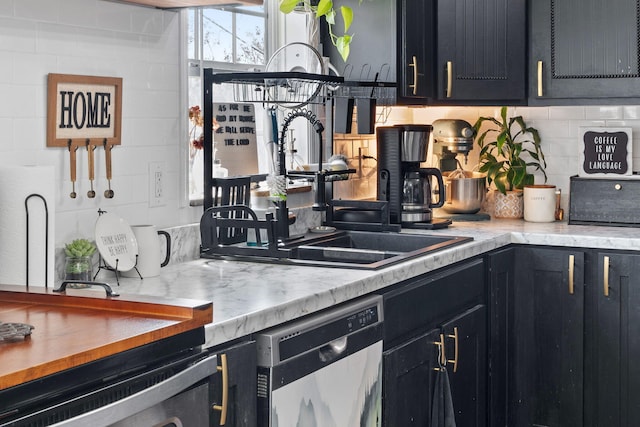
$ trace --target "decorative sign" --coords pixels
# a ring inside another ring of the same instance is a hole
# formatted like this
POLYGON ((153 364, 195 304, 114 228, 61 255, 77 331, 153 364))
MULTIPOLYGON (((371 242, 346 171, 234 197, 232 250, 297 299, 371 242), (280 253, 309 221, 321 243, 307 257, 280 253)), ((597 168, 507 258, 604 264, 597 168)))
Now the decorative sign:
POLYGON ((618 128, 600 127, 592 128, 582 127, 580 131, 582 143, 579 144, 580 150, 580 165, 579 176, 591 176, 591 177, 619 175, 632 175, 632 133, 630 128, 618 128))
POLYGON ((214 129, 213 141, 214 145, 214 159, 220 159, 222 166, 228 169, 230 176, 258 174, 258 165, 255 110, 253 103, 213 103, 214 129))
POLYGON ((121 141, 122 83, 122 78, 100 77, 76 75, 48 74, 47 123, 47 147, 58 147, 85 146, 89 142, 93 145, 119 145, 121 141))

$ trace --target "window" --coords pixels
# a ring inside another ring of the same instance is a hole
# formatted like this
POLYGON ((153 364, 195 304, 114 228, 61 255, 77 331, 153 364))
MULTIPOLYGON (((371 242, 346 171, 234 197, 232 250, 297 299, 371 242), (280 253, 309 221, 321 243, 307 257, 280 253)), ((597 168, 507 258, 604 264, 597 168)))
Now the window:
MULTIPOLYGON (((252 69, 263 69, 267 56, 267 14, 265 6, 226 6, 189 9, 188 15, 187 57, 188 67, 188 101, 190 109, 189 132, 189 197, 190 201, 202 199, 203 189, 203 152, 199 143, 202 132, 201 114, 202 96, 202 88, 201 69, 210 68, 221 71, 226 70, 246 71, 252 69)), ((223 102, 233 102, 232 95, 217 90, 216 97, 223 102)))

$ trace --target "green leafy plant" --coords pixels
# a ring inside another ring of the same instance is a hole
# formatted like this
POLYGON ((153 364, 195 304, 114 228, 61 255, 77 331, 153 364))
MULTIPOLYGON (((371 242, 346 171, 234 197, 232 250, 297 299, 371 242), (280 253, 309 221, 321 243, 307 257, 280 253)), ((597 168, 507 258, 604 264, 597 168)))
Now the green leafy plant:
POLYGON ((96 247, 93 242, 86 239, 77 239, 65 245, 65 254, 69 257, 79 258, 80 257, 89 257, 93 255, 96 251, 96 247))
MULTIPOLYGON (((279 7, 280 11, 286 14, 293 12, 297 8, 299 4, 302 4, 306 10, 312 11, 317 19, 324 17, 328 25, 328 30, 333 44, 337 49, 345 63, 350 53, 350 44, 353 36, 347 33, 353 21, 353 9, 348 6, 340 6, 339 10, 343 20, 344 26, 343 34, 338 36, 334 33, 333 28, 336 23, 336 17, 337 13, 334 8, 332 0, 319 0, 316 4, 310 0, 281 0, 279 7)), ((360 4, 364 0, 359 0, 360 4)))
POLYGON ((540 145, 540 137, 538 131, 532 127, 528 127, 521 116, 507 118, 507 107, 502 106, 500 113, 500 120, 493 117, 480 117, 474 125, 474 130, 477 144, 480 149, 479 158, 479 171, 487 174, 488 185, 494 183, 497 190, 504 194, 509 190, 522 189, 526 185, 534 184, 534 175, 528 171, 534 170, 542 173, 546 182, 546 161, 540 145), (483 122, 489 122, 495 125, 479 133, 483 122))

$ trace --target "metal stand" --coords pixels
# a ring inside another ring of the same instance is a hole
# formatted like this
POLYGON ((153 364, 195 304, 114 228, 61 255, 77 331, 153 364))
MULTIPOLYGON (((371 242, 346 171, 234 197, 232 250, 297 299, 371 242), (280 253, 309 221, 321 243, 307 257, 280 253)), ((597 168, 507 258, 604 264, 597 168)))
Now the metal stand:
MULTIPOLYGON (((116 264, 115 268, 108 266, 102 257, 100 253, 99 255, 98 269, 93 277, 94 282, 101 269, 103 269, 115 272, 117 286, 120 286, 119 281, 119 273, 118 267, 119 259, 116 259, 116 264)), ((142 281, 143 278, 137 268, 138 254, 136 254, 136 260, 133 268, 136 272, 142 281)), ((108 212, 103 210, 98 209, 98 214, 101 215, 108 212)))
POLYGON ((45 211, 45 289, 48 289, 48 274, 49 256, 48 252, 49 242, 49 216, 47 203, 45 199, 42 195, 34 193, 29 195, 25 199, 26 223, 26 286, 28 291, 29 283, 29 262, 30 258, 29 241, 29 208, 28 203, 31 198, 35 197, 40 199, 43 203, 45 211))

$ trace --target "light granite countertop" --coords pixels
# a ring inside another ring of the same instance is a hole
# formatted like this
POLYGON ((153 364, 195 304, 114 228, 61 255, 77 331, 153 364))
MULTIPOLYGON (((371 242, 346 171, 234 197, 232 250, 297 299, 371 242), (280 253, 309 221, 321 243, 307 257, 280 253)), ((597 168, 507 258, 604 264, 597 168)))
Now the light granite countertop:
MULTIPOLYGON (((628 228, 569 225, 565 222, 545 223, 530 223, 519 220, 492 220, 473 222, 455 222, 447 229, 429 231, 407 230, 402 232, 474 237, 473 241, 382 269, 373 271, 337 268, 269 264, 265 263, 200 259, 170 264, 162 269, 161 276, 147 279, 120 278, 119 293, 124 294, 144 294, 172 298, 190 298, 214 301, 214 321, 206 327, 206 346, 212 346, 221 344, 296 318, 375 291, 401 281, 513 243, 622 250, 640 250, 640 228, 628 228)), ((102 270, 97 279, 116 286, 113 272, 102 270)))

